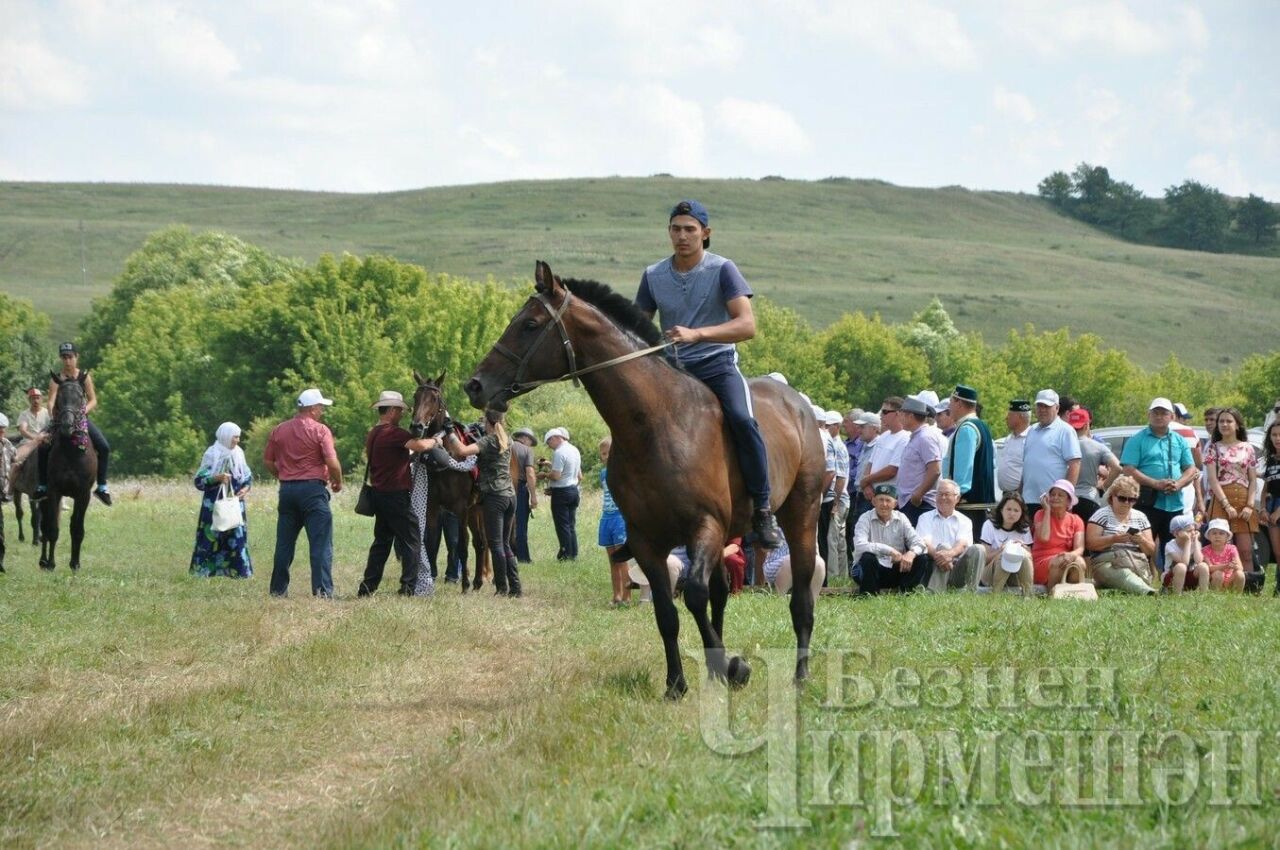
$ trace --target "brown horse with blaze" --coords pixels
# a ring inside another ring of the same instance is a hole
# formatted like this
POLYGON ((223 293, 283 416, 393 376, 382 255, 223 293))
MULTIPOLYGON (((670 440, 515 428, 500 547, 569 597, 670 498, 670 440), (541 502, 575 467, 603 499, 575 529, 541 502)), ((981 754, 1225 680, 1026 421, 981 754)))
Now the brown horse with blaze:
MULTIPOLYGON (((611 431, 613 445, 609 463, 609 486, 627 523, 628 547, 651 584, 656 622, 663 641, 667 664, 666 696, 678 699, 687 689, 678 648, 679 623, 665 559, 673 548, 686 545, 693 567, 682 594, 700 631, 709 675, 736 685, 746 684, 751 670, 741 657, 726 658, 723 640, 723 614, 730 589, 721 556, 727 538, 750 532, 752 501, 744 487, 733 442, 716 397, 705 385, 655 354, 663 345, 658 328, 628 299, 593 281, 561 280, 540 260, 535 269, 536 291, 516 315, 465 387, 473 407, 505 409, 509 400, 546 382, 579 379, 611 431)), ((809 586, 814 564, 824 453, 812 411, 795 390, 777 381, 757 379, 750 382, 754 411, 768 449, 772 506, 789 543, 795 580, 789 608, 797 641, 796 679, 806 679, 815 600, 809 586)))

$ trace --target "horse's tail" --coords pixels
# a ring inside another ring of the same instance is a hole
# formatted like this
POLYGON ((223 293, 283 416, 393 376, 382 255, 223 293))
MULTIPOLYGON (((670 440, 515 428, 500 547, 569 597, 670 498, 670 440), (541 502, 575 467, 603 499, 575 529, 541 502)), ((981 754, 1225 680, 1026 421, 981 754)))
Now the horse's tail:
POLYGON ((623 563, 633 558, 633 555, 628 544, 623 542, 610 556, 611 563, 623 563))

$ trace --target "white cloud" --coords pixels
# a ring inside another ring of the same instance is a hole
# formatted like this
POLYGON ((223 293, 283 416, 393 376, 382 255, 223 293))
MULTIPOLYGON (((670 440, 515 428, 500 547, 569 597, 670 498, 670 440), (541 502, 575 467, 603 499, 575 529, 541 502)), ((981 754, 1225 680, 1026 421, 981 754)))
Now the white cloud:
POLYGON ((997 86, 992 96, 992 104, 999 113, 1012 117, 1025 124, 1032 124, 1036 119, 1037 113, 1029 98, 1022 94, 1011 91, 1002 86, 997 86))
POLYGON ((755 153, 790 155, 807 153, 812 147, 809 137, 791 114, 776 104, 732 98, 721 100, 716 109, 717 124, 755 153))
POLYGON ((631 71, 649 77, 673 77, 708 69, 729 69, 738 64, 744 53, 744 40, 732 23, 736 7, 726 2, 692 3, 681 7, 682 14, 693 23, 687 26, 678 25, 667 10, 646 4, 613 2, 589 3, 575 0, 561 4, 568 15, 580 16, 586 11, 600 18, 612 35, 615 45, 614 52, 618 53, 631 71))
POLYGON ((148 0, 65 0, 63 14, 73 30, 89 41, 113 52, 123 61, 142 70, 177 74, 200 79, 223 79, 238 70, 240 65, 237 55, 222 39, 209 21, 177 3, 148 0))
POLYGON ((45 44, 36 32, 29 31, 25 34, 12 32, 0 37, 0 106, 24 110, 39 110, 81 105, 86 101, 89 90, 87 71, 78 64, 58 55, 45 44))
POLYGON ((1008 9, 1003 22, 1004 30, 1016 40, 1045 55, 1061 55, 1081 49, 1097 48, 1111 54, 1130 56, 1144 56, 1181 49, 1202 50, 1209 42, 1209 29, 1203 15, 1192 6, 1184 5, 1172 10, 1163 9, 1139 15, 1125 2, 1114 0, 1067 5, 1051 0, 1013 4, 1008 9))
POLYGON ((978 50, 955 13, 925 0, 899 0, 893 3, 882 3, 875 0, 800 0, 792 5, 792 18, 806 26, 812 35, 828 40, 847 41, 895 61, 916 62, 952 68, 969 68, 978 65, 978 50))
POLYGON ((1257 192, 1257 188, 1247 180, 1240 162, 1234 154, 1223 157, 1211 152, 1202 152, 1190 158, 1186 164, 1189 177, 1212 186, 1229 195, 1244 197, 1251 192, 1257 192))

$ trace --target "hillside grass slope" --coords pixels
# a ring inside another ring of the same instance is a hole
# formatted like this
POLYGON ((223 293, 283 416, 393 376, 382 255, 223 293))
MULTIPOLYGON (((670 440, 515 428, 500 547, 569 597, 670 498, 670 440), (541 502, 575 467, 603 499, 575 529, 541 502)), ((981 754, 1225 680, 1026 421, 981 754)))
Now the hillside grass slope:
POLYGON ((937 294, 964 330, 978 330, 994 343, 1022 324, 1095 332, 1145 366, 1159 365, 1174 351, 1185 364, 1221 369, 1248 354, 1274 349, 1279 313, 1271 296, 1280 284, 1280 259, 1180 251, 1125 243, 1058 214, 1037 198, 1020 194, 898 187, 877 181, 696 180, 653 177, 513 182, 366 195, 173 185, 0 183, 0 286, 52 315, 57 336, 70 336, 92 299, 105 293, 127 257, 153 231, 172 224, 230 232, 276 253, 312 261, 323 253, 386 254, 439 271, 482 279, 529 280, 535 259, 546 259, 560 274, 600 279, 630 293, 644 266, 664 256, 669 248, 663 228, 670 204, 682 197, 700 197, 712 210, 713 249, 736 260, 757 292, 798 311, 819 328, 848 311, 878 312, 892 322, 908 318, 937 294), (88 282, 80 274, 82 241, 88 282))

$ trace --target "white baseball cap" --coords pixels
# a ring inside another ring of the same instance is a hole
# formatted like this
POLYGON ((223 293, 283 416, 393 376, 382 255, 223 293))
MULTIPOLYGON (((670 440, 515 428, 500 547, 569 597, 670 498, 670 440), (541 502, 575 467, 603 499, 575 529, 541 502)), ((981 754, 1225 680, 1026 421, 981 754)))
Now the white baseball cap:
POLYGON ((1172 413, 1174 410, 1173 404, 1166 398, 1162 397, 1156 397, 1149 405, 1148 410, 1164 409, 1172 413))
POLYGON ((1059 404, 1059 395, 1052 389, 1043 389, 1037 393, 1035 400, 1035 404, 1042 404, 1051 406, 1059 404))
POLYGON ((937 393, 929 389, 925 389, 917 393, 914 397, 922 401, 932 410, 936 409, 940 401, 937 393))
POLYGON ((1209 521, 1206 532, 1219 531, 1229 534, 1231 533, 1230 527, 1228 521, 1222 518, 1216 518, 1209 521))
POLYGON ((854 422, 859 425, 871 425, 878 428, 882 425, 880 417, 877 412, 868 411, 861 414, 854 422))
POLYGON ((569 440, 569 433, 564 427, 554 427, 547 431, 544 437, 544 443, 549 443, 549 440, 553 437, 559 437, 569 440))
POLYGON ((328 406, 333 404, 333 401, 324 397, 319 389, 315 388, 308 388, 298 396, 297 403, 298 407, 308 407, 316 405, 323 405, 328 406))
POLYGON ((1021 568, 1025 555, 1025 551, 1018 544, 1013 541, 1007 541, 1002 550, 1000 562, 1001 567, 1005 572, 1012 573, 1017 573, 1021 568))
POLYGON ((7 417, 2 413, 0 413, 0 428, 7 428, 9 425, 9 421, 7 417))
POLYGON ((839 413, 833 410, 827 410, 822 420, 824 425, 836 425, 841 424, 843 420, 843 416, 839 413))

